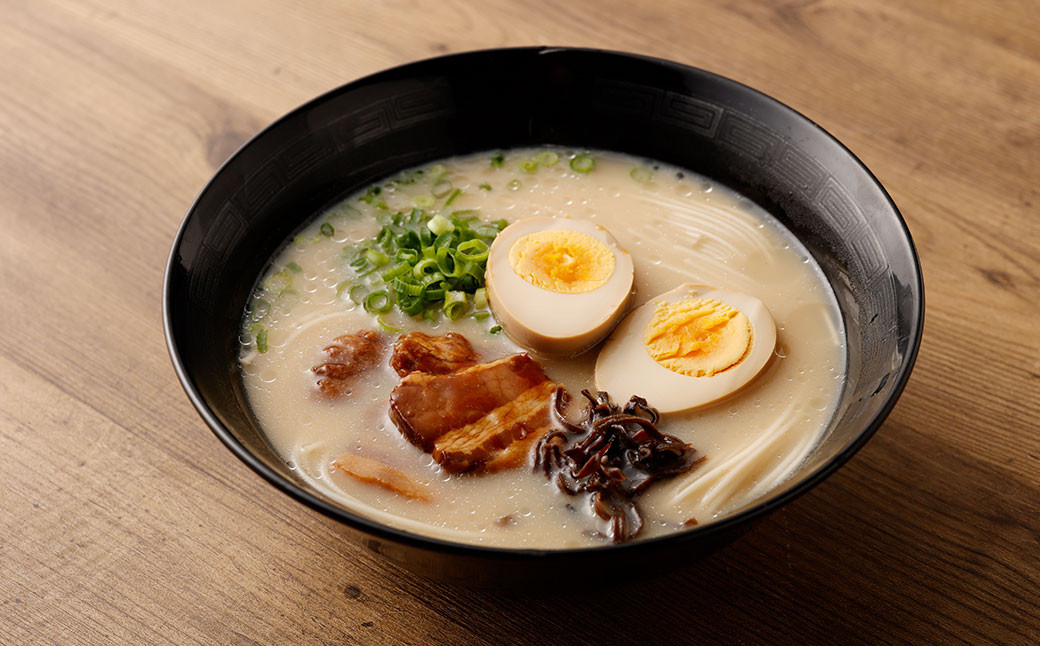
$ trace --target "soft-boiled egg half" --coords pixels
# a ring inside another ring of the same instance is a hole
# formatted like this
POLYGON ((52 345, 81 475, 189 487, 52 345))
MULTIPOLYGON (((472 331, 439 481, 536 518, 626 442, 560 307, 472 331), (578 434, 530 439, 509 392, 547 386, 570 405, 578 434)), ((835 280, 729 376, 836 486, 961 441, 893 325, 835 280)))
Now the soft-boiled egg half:
POLYGON ((486 283, 488 298, 495 317, 509 336, 517 343, 541 354, 552 356, 571 356, 587 350, 607 335, 623 314, 631 293, 634 273, 632 258, 606 229, 590 221, 566 218, 535 217, 516 221, 501 232, 491 246, 486 267, 486 283))
POLYGON ((600 352, 595 369, 596 388, 610 393, 615 401, 627 401, 633 394, 645 397, 662 413, 682 411, 712 403, 744 387, 762 371, 773 353, 776 341, 776 328, 771 314, 761 300, 749 295, 701 285, 685 284, 654 298, 635 310, 618 325, 600 352))

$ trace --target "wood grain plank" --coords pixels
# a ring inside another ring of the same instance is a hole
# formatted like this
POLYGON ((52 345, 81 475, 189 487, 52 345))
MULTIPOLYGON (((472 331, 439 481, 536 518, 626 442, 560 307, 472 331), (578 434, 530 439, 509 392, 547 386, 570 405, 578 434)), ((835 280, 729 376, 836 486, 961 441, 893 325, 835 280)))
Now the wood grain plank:
POLYGON ((601 643, 605 635, 624 641, 758 643, 1035 643, 1040 640, 1040 190, 1040 15, 1036 2, 758 1, 744 3, 510 0, 354 3, 325 0, 204 3, 112 0, 4 1, 0 32, 0 452, 5 480, 0 499, 0 642, 25 643, 601 643), (816 120, 846 143, 876 172, 902 209, 922 255, 928 293, 926 336, 914 375, 897 409, 873 441, 842 471, 714 558, 660 579, 590 592, 572 577, 553 582, 554 593, 532 598, 472 591, 423 580, 346 541, 337 526, 277 493, 231 457, 194 414, 171 370, 162 339, 158 292, 169 244, 185 209, 212 172, 240 143, 285 111, 352 78, 429 55, 519 44, 564 44, 636 51, 707 68, 766 91, 816 120))

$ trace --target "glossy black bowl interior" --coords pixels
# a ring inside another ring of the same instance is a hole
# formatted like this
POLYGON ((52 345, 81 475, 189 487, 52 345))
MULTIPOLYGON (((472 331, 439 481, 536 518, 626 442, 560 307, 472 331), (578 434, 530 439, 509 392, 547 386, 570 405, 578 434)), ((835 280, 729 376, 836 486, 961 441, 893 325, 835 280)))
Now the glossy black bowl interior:
POLYGON ((170 355, 188 395, 212 430, 238 457, 283 492, 339 521, 355 539, 423 574, 476 585, 512 586, 543 582, 562 562, 591 571, 650 573, 700 558, 737 536, 755 521, 821 481, 857 451, 883 421, 903 388, 915 358, 922 330, 923 292, 920 269, 908 231, 894 204, 870 172, 842 145, 808 119, 759 92, 704 71, 664 61, 620 53, 559 48, 528 48, 467 53, 418 62, 352 82, 295 110, 255 137, 231 158, 203 190, 185 218, 170 255, 164 292, 164 319, 170 355), (781 491, 717 523, 652 540, 580 550, 511 550, 458 545, 390 529, 351 514, 302 482, 270 448, 247 405, 236 361, 241 313, 255 281, 282 242, 310 216, 354 190, 403 168, 457 154, 539 144, 556 144, 621 151, 676 164, 728 184, 769 210, 803 241, 824 270, 841 306, 848 342, 848 380, 836 415, 822 442, 781 491))

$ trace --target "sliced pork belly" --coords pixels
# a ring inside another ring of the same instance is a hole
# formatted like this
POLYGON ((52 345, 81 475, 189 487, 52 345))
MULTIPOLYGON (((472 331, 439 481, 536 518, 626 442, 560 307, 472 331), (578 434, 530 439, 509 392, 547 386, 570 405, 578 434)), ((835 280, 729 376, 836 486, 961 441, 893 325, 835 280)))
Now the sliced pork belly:
POLYGON ((402 377, 412 372, 420 372, 432 374, 447 374, 460 371, 476 364, 479 358, 466 338, 455 333, 449 333, 443 336, 431 336, 421 332, 410 332, 400 336, 394 345, 390 365, 402 377))
POLYGON ((539 365, 527 355, 515 355, 493 362, 477 364, 456 373, 440 375, 413 372, 404 377, 391 396, 390 417, 408 440, 432 455, 446 470, 458 472, 484 467, 503 468, 521 463, 527 454, 518 447, 510 448, 515 442, 523 441, 524 445, 545 433, 550 424, 549 405, 555 384, 547 378, 539 365))
POLYGON ((383 340, 380 334, 371 330, 363 330, 356 333, 343 335, 334 339, 331 345, 324 348, 326 358, 325 362, 312 368, 312 372, 319 378, 316 384, 319 392, 325 397, 336 397, 349 390, 350 378, 378 364, 383 351, 383 340))

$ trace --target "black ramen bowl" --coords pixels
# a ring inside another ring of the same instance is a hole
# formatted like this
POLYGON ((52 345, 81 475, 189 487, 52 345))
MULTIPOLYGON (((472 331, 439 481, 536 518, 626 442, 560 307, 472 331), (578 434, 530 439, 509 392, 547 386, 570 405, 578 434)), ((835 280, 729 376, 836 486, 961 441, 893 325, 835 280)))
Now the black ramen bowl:
POLYGON ((919 347, 923 320, 923 283, 916 253, 902 216, 878 181, 849 150, 809 119, 773 99, 734 81, 681 64, 622 53, 564 48, 519 48, 457 54, 408 64, 349 83, 294 110, 254 137, 227 161, 200 193, 178 232, 168 262, 163 295, 166 339, 175 369, 191 401, 217 437, 241 460, 283 493, 341 523, 346 533, 371 549, 423 575, 472 585, 518 588, 543 582, 564 563, 585 573, 618 572, 648 575, 702 558, 745 532, 753 523, 812 488, 849 459, 882 424, 906 384, 919 347), (256 280, 279 247, 306 219, 361 187, 413 165, 467 152, 546 144, 619 151, 671 163, 723 182, 763 206, 795 234, 815 257, 837 297, 847 336, 847 379, 838 408, 818 446, 783 486, 762 500, 715 523, 648 540, 583 549, 507 549, 452 543, 387 527, 345 509, 299 479, 270 446, 247 403, 237 361, 241 315, 256 280))

